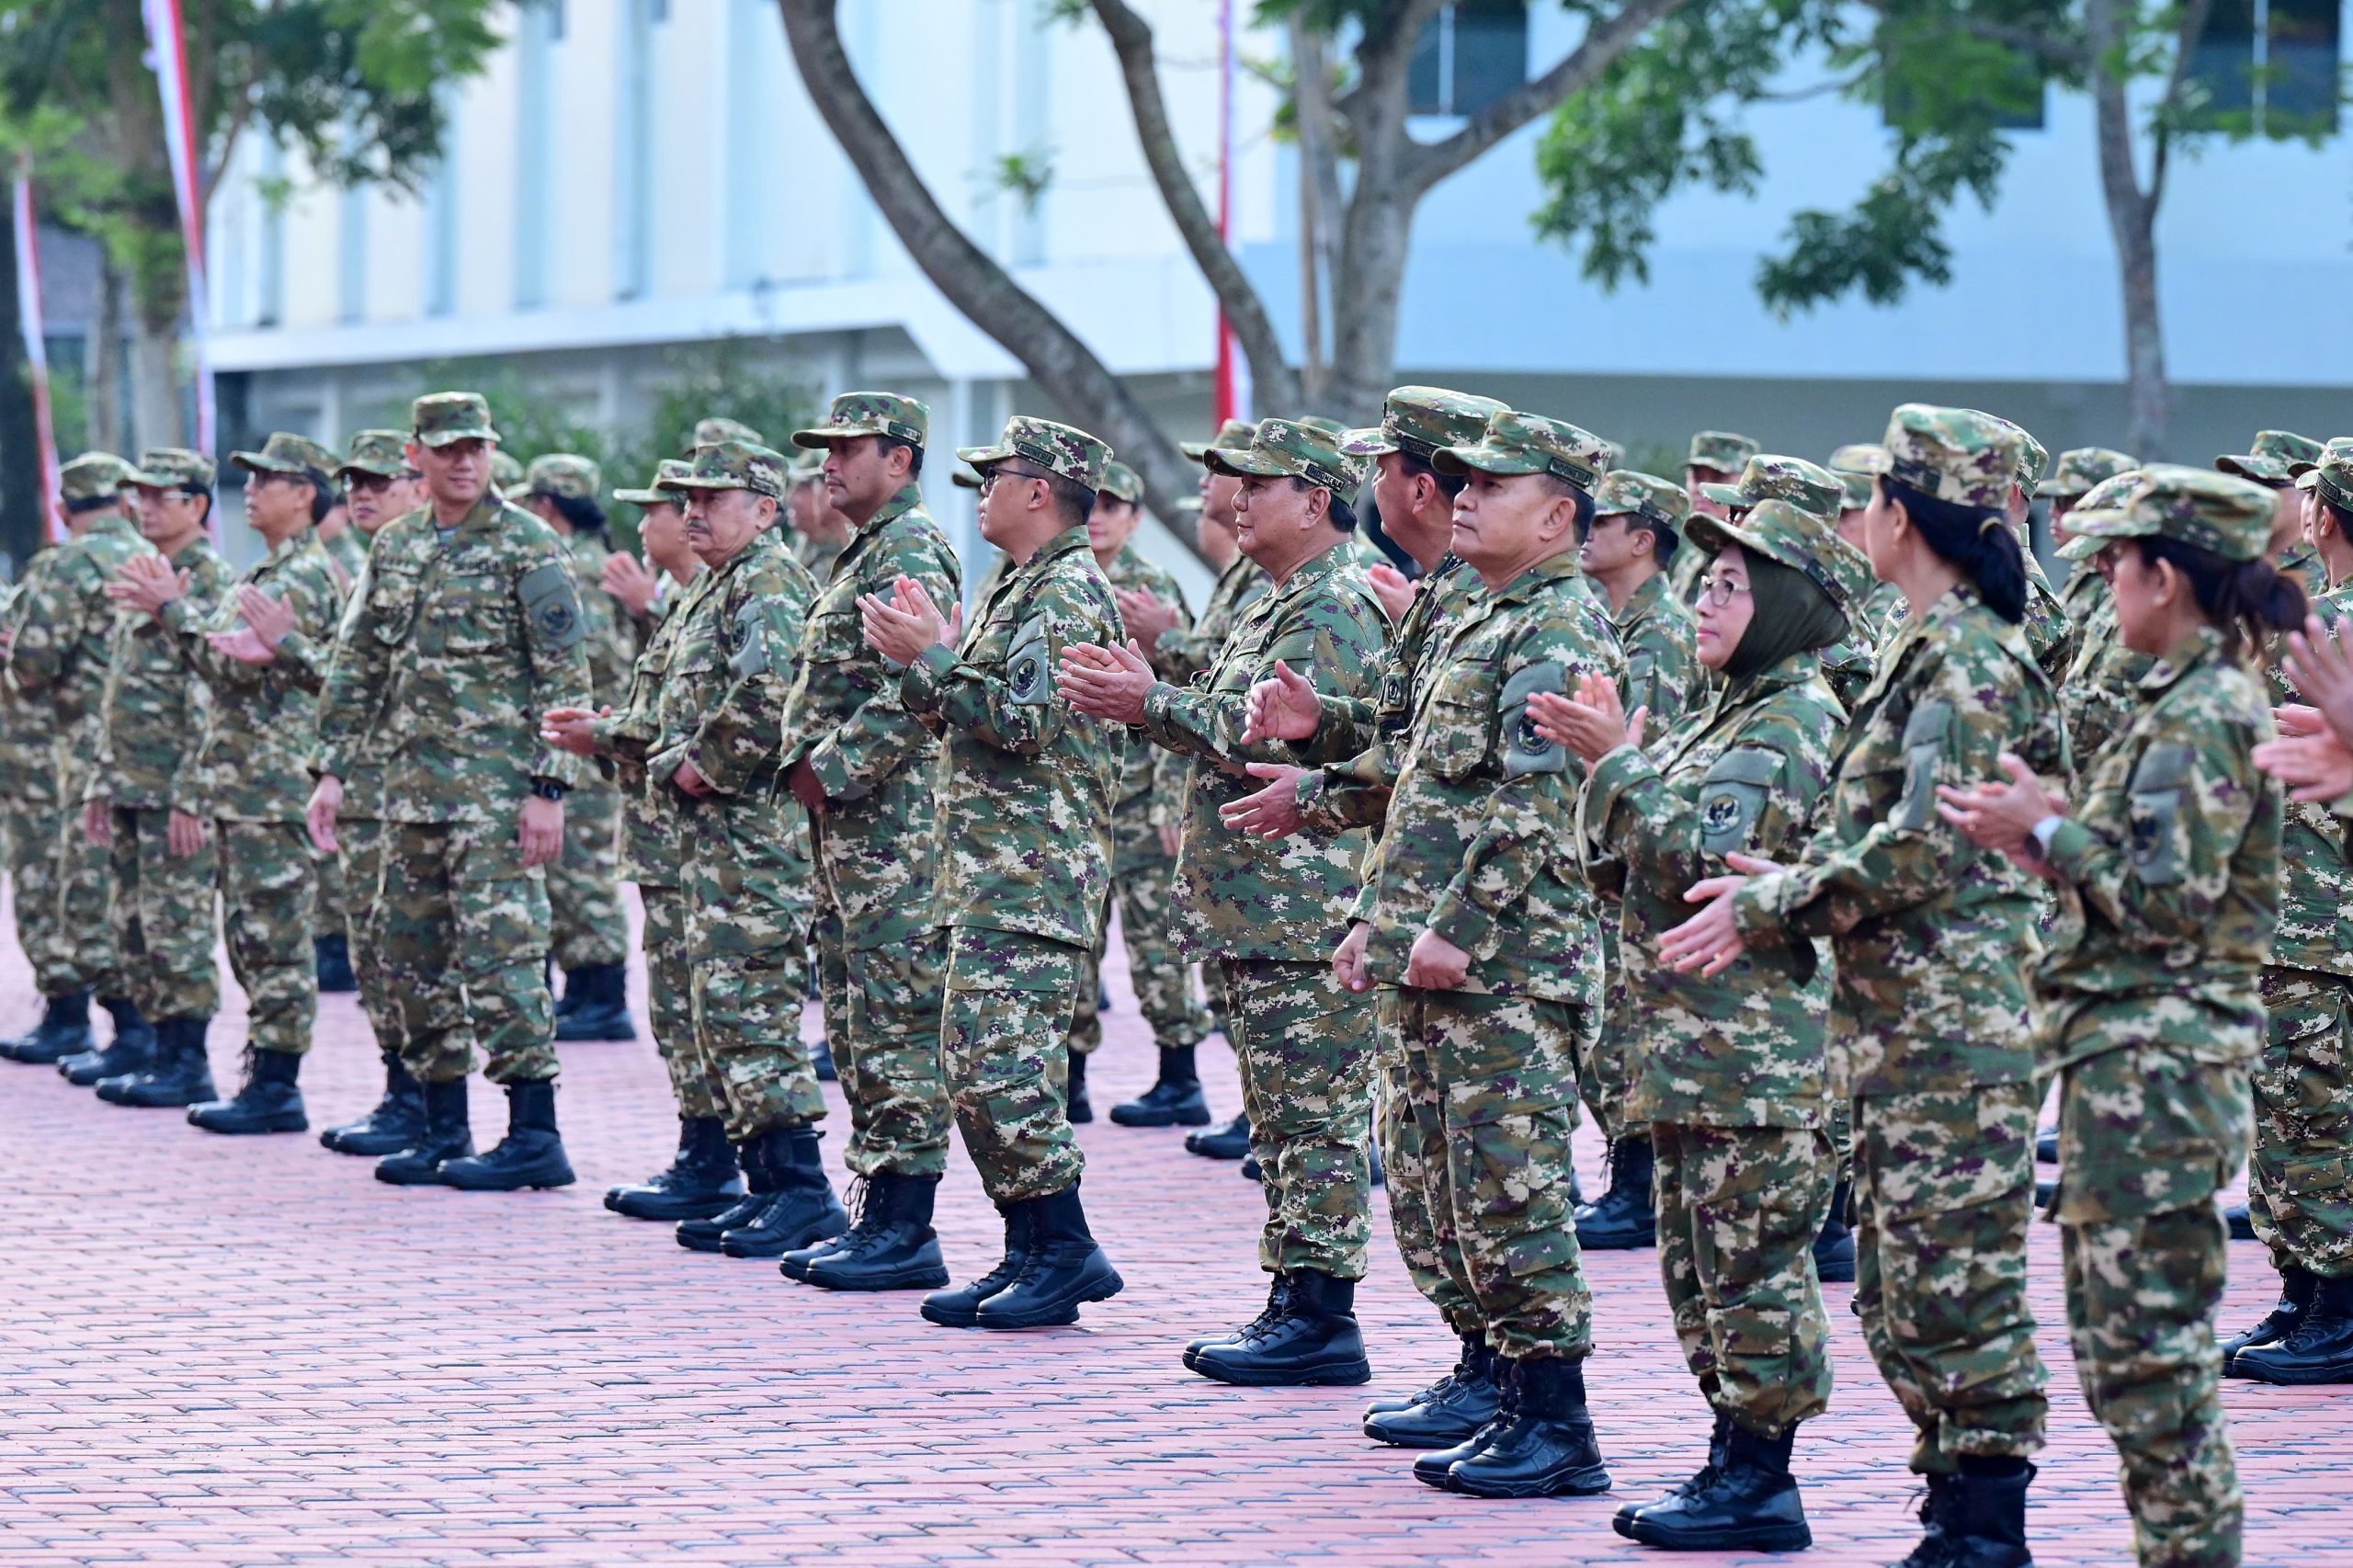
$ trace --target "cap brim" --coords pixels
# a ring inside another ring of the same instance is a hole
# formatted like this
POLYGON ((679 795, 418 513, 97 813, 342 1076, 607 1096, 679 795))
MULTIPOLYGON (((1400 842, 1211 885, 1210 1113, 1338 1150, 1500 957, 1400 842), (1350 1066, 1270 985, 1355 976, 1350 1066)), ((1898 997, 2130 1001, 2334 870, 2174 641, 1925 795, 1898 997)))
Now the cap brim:
POLYGON ((347 461, 337 466, 332 476, 339 480, 350 473, 362 473, 383 479, 397 479, 404 471, 404 466, 384 466, 363 461, 347 461))
POLYGON ((2103 512, 2088 515, 2071 511, 2064 523, 2072 536, 2057 551, 2064 559, 2080 562, 2090 559, 2113 540, 2152 535, 2158 531, 2155 527, 2120 512, 2103 512))
POLYGON ((2319 480, 2319 470, 2315 467, 2308 469, 2294 479, 2293 483, 2295 488, 2308 491, 2316 490, 2319 480))
POLYGON ((496 447, 501 439, 494 431, 487 429, 459 429, 413 434, 412 438, 423 446, 437 449, 466 439, 482 439, 496 447))
POLYGON ((795 431, 791 437, 793 444, 805 449, 816 449, 824 448, 830 441, 883 433, 870 426, 833 424, 795 431))
POLYGON ((1011 460, 1017 455, 1012 448, 1005 446, 961 448, 956 451, 958 460, 976 471, 984 472, 988 467, 1011 460))
POLYGON ((2220 472, 2260 483, 2276 485, 2289 482, 2294 475, 2290 465, 2260 455, 2239 454, 2217 457, 2213 466, 2220 472))
POLYGON ((1273 459, 1262 456, 1253 451, 1237 451, 1232 449, 1213 448, 1205 452, 1202 461, 1211 472, 1239 477, 1292 477, 1292 471, 1273 459))
POLYGON ((139 487, 161 489, 178 489, 187 487, 188 482, 177 477, 132 470, 118 481, 117 489, 127 487, 139 487))
POLYGON ((643 505, 671 503, 675 498, 662 491, 650 489, 641 490, 618 489, 609 493, 614 500, 643 505))
POLYGON ((1703 495, 1718 504, 1731 507, 1748 508, 1756 504, 1754 499, 1746 494, 1736 485, 1704 483, 1699 487, 1703 495))
POLYGON ((1349 431, 1339 439, 1338 449, 1345 455, 1364 458, 1374 458, 1403 450, 1401 441, 1378 426, 1349 431))
POLYGON ((1542 460, 1493 448, 1483 443, 1449 447, 1435 449, 1430 460, 1432 467, 1440 472, 1452 475, 1474 471, 1505 477, 1519 476, 1547 471, 1542 460))
POLYGON ((768 494, 746 481, 733 478, 710 478, 689 475, 663 482, 663 488, 677 490, 749 490, 760 494, 768 494))
POLYGON ((290 465, 267 457, 263 453, 245 451, 233 451, 229 456, 230 462, 234 466, 252 472, 285 474, 303 472, 299 465, 290 465))

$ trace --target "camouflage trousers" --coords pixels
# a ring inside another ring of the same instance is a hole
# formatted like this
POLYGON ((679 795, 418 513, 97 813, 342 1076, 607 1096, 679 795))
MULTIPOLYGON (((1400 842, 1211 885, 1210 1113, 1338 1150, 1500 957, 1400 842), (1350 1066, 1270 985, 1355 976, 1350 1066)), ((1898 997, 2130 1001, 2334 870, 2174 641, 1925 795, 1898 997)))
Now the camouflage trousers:
POLYGON ((113 807, 108 810, 113 841, 106 851, 110 870, 108 909, 124 994, 148 1019, 210 1018, 219 1011, 220 993, 214 949, 214 906, 220 863, 210 846, 188 858, 173 858, 167 849, 167 810, 113 807))
POLYGON ((1600 1032, 1592 1049, 1582 1055, 1579 1069, 1579 1094, 1606 1139, 1612 1142, 1643 1131, 1645 1125, 1630 1108, 1637 1073, 1634 1057, 1637 1029, 1620 955, 1619 937, 1614 913, 1601 924, 1605 969, 1603 1014, 1600 1032))
POLYGON ((2267 968, 2262 973, 2262 994, 2269 1021, 2265 1044, 2253 1068, 2254 1149, 2249 1173, 2251 1218, 2279 1272, 2293 1267, 2325 1278, 2353 1275, 2353 1073, 2347 1073, 2348 1011, 2353 1011, 2353 982, 2342 976, 2283 968, 2267 968))
POLYGON ((885 1170, 904 1175, 936 1176, 944 1174, 952 1117, 942 1056, 945 931, 936 927, 902 943, 853 949, 846 945, 844 924, 834 908, 821 904, 814 929, 818 978, 830 1048, 853 1124, 846 1159, 852 1175, 868 1177, 885 1170))
POLYGON ((723 1086, 728 1137, 738 1144, 776 1128, 806 1126, 826 1114, 809 1049, 801 1037, 801 1014, 806 995, 806 950, 811 894, 809 868, 794 832, 800 808, 787 797, 781 808, 763 795, 752 800, 695 801, 684 812, 685 858, 681 877, 688 907, 694 1042, 703 1072, 723 1086))
POLYGON ((83 830, 80 805, 24 804, 10 844, 18 937, 42 996, 58 997, 86 988, 107 997, 124 994, 108 912, 110 878, 108 849, 91 844, 83 830))
MULTIPOLYGON (((389 1059, 400 1058, 405 1038, 404 1014, 379 945, 373 915, 381 892, 386 824, 378 819, 339 817, 335 826, 340 878, 346 891, 345 928, 360 1004, 381 1051, 389 1059)), ((471 1055, 472 1028, 462 1018, 444 1048, 471 1055)))
POLYGON ((1916 1429, 1910 1468, 1923 1473, 1955 1473, 1960 1455, 2023 1456, 2041 1447, 2047 1409, 2044 1369, 2034 1346, 2035 1322, 2026 1299, 2027 1238, 2033 1197, 2033 1144, 2040 1098, 2030 1083, 1860 1096, 1854 1103, 1854 1206, 1857 1273, 1853 1307, 1876 1365, 1916 1429))
POLYGON ((1420 1128, 1410 1090, 1407 1059, 1400 1035, 1398 991, 1385 987, 1375 992, 1378 1037, 1374 1064, 1376 1096, 1375 1130, 1387 1176, 1386 1192, 1392 1234, 1410 1279, 1420 1293, 1438 1308, 1449 1331, 1459 1337, 1482 1335, 1484 1329, 1476 1302, 1458 1282, 1443 1258, 1430 1200, 1434 1176, 1424 1157, 1420 1128))
POLYGON ((313 913, 313 936, 320 937, 345 935, 348 900, 339 857, 327 857, 314 861, 314 891, 313 913))
POLYGON ((1194 996, 1189 967, 1179 955, 1174 931, 1173 858, 1159 858, 1119 869, 1107 896, 1102 934, 1086 960, 1076 992, 1069 1050, 1074 1054, 1090 1054, 1101 1044, 1102 1031, 1097 1011, 1101 961, 1110 929, 1109 910, 1116 904, 1132 985, 1141 1013, 1159 1047, 1195 1046, 1210 1032, 1208 1009, 1194 996))
POLYGON ((316 966, 312 943, 315 892, 314 863, 306 828, 301 823, 215 820, 211 826, 217 848, 224 941, 233 973, 248 997, 248 1044, 255 1049, 301 1056, 309 1051, 317 1008, 316 966))
POLYGON ((999 1206, 1058 1193, 1078 1181, 1085 1163, 1066 1115, 1067 1035, 1072 999, 1086 950, 1047 937, 961 926, 949 930, 945 1001, 939 1037, 947 1084, 959 1131, 990 1199, 999 1206))
POLYGON ((549 918, 542 871, 524 866, 514 820, 487 823, 386 823, 370 937, 403 1017, 402 1062, 413 1075, 426 1083, 461 1080, 472 1068, 475 1041, 487 1060, 484 1074, 496 1085, 554 1080, 561 1069, 553 1045, 553 1005, 543 977, 549 918))
POLYGON ((1259 1264, 1267 1272, 1311 1270, 1351 1281, 1364 1277, 1369 1258, 1371 1070, 1378 1021, 1373 995, 1343 989, 1328 963, 1222 958, 1217 962, 1233 1008, 1226 1028, 1239 1065, 1243 1104, 1250 1121, 1252 1151, 1259 1162, 1267 1212, 1259 1241, 1259 1264))
POLYGON ((553 962, 567 971, 596 965, 620 965, 628 960, 628 936, 619 875, 621 797, 617 788, 598 781, 572 791, 565 798, 564 846, 561 858, 545 869, 553 962))
POLYGON ((1649 1128, 1656 1155, 1654 1195, 1660 1268, 1675 1329, 1688 1365, 1711 1405, 1751 1431, 1770 1438, 1826 1411, 1833 1380, 1826 1343, 1828 1329, 1811 1244, 1826 1213, 1835 1178, 1831 1139, 1819 1130, 1661 1123, 1649 1128))
MULTIPOLYGON (((1413 1110, 1416 1148, 1408 1168, 1419 1174, 1438 1258, 1456 1296, 1476 1313, 1469 1332, 1483 1332, 1490 1347, 1513 1359, 1549 1356, 1581 1359, 1591 1347, 1591 1301, 1570 1211, 1570 1139, 1576 1122, 1577 1057, 1584 1037, 1575 1007, 1561 1001, 1403 989, 1396 994, 1397 1050, 1405 1063, 1405 1096, 1413 1110)), ((1394 1165, 1388 1170, 1392 1200, 1401 1177, 1394 1165)))
POLYGON ((724 1119, 726 1109, 725 1085, 708 1066, 695 1039, 693 1010, 693 968, 688 950, 688 914, 686 896, 679 888, 639 883, 643 913, 642 944, 648 971, 648 1007, 652 1031, 682 1119, 724 1119))
MULTIPOLYGON (((2062 1177, 2054 1210, 2062 1233, 2070 1341, 2085 1398, 2117 1447, 2140 1562, 2146 1568, 2235 1568, 2240 1562, 2244 1504, 2220 1392, 2221 1357, 2214 1339, 2215 1315, 2225 1283, 2226 1230, 2212 1199, 2246 1152, 2249 1089, 2240 1068, 2196 1062, 2178 1045, 2127 1043, 2071 1065, 2062 1075, 2060 1105, 2062 1177)), ((2071 1037, 2087 1028, 2127 1041, 2148 1038, 2133 1017, 2143 1007, 2105 1006, 2071 1023, 2071 1037)))

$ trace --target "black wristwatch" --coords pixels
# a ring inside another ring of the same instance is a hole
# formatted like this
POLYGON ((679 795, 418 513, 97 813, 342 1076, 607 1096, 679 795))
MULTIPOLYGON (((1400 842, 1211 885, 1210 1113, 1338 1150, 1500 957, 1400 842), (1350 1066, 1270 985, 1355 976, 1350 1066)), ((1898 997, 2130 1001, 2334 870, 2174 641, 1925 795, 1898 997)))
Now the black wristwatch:
POLYGON ((533 779, 532 794, 542 800, 559 802, 563 801, 569 786, 552 779, 541 778, 533 779))

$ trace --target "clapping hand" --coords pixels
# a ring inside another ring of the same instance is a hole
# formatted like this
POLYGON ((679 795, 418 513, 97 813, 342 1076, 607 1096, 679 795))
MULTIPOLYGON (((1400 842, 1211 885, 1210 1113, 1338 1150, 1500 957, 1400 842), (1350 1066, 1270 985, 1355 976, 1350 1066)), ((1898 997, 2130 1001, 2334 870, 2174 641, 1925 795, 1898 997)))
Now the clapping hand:
POLYGON ((1630 719, 1625 713, 1614 682, 1604 676, 1587 674, 1581 676, 1574 694, 1538 692, 1529 699, 1529 713, 1540 735, 1564 747, 1590 766, 1620 745, 1643 744, 1648 708, 1638 708, 1630 719))

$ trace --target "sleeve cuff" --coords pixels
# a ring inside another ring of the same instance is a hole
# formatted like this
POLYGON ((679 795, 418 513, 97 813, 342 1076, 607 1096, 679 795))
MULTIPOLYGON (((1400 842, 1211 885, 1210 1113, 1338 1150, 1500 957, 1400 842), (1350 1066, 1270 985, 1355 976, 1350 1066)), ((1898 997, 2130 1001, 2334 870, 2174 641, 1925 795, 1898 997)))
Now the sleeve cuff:
POLYGON ((1450 889, 1433 903, 1427 926, 1465 951, 1475 954, 1493 930, 1494 917, 1472 905, 1450 889))
POLYGON ((922 651, 915 661, 902 673, 901 681, 903 699, 910 709, 926 712, 937 707, 941 687, 959 662, 956 654, 943 644, 935 643, 922 651))
POLYGON ((2046 859, 2052 869, 2071 880, 2080 880, 2084 858, 2097 846, 2097 838, 2087 827, 2071 817, 2063 820, 2051 835, 2046 859))

